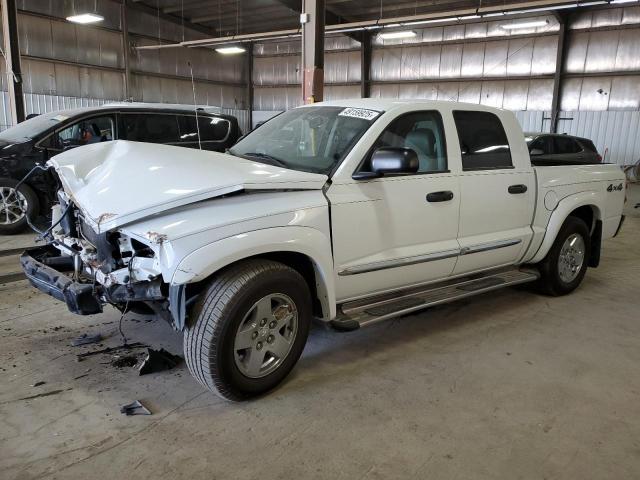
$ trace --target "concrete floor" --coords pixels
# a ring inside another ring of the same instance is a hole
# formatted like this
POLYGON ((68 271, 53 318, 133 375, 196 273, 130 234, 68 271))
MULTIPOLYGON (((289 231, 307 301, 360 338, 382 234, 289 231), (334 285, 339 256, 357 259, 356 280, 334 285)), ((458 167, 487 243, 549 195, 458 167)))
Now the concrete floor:
MULTIPOLYGON (((0 479, 73 478, 183 478, 202 479, 309 478, 560 479, 638 479, 640 470, 640 210, 628 210, 632 214, 619 237, 605 243, 601 268, 590 270, 581 288, 569 297, 549 298, 522 289, 509 289, 348 334, 315 329, 297 368, 282 387, 259 401, 230 405, 199 388, 184 367, 139 378, 134 368, 117 369, 109 365, 112 355, 98 355, 77 363, 74 354, 97 347, 69 347, 70 339, 86 332, 106 334, 105 346, 119 345, 116 311, 85 318, 68 314, 62 305, 30 288, 25 281, 0 286, 0 479), (124 417, 118 407, 139 398, 154 412, 152 416, 124 417)), ((130 315, 123 325, 129 339, 180 353, 182 339, 165 324, 130 315)), ((0 262, 3 273, 17 269, 14 258, 0 262)), ((640 189, 636 188, 629 203, 640 201, 640 189)))

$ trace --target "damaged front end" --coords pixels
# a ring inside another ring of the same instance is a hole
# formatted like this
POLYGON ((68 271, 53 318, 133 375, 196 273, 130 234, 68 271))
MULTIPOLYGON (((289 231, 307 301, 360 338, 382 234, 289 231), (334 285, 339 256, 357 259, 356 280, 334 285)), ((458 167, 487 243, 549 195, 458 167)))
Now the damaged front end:
MULTIPOLYGON (((64 192, 59 191, 59 204, 53 208, 52 228, 46 246, 28 249, 21 255, 21 262, 24 272, 33 286, 65 303, 72 313, 83 315, 101 313, 104 304, 111 304, 122 311, 155 314, 175 324, 169 305, 170 288, 162 279, 158 250, 161 239, 150 240, 148 245, 117 230, 96 233, 84 220, 81 214, 64 192)), ((180 291, 170 292, 177 304, 182 300, 180 291)))

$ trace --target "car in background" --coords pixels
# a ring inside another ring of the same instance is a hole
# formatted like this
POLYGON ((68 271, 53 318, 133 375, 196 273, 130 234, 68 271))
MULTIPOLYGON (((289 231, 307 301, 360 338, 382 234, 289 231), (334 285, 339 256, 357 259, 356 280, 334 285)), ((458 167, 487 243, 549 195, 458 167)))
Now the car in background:
POLYGON ((206 109, 185 105, 123 103, 66 110, 38 115, 0 133, 0 235, 17 233, 27 226, 27 217, 34 220, 40 216, 48 216, 51 205, 56 201, 57 182, 49 171, 35 172, 16 192, 15 188, 20 180, 37 165, 44 165, 48 159, 61 152, 85 145, 119 139, 151 143, 156 143, 223 152, 234 144, 242 134, 236 117, 211 112, 206 109))
POLYGON ((530 132, 525 134, 525 140, 527 144, 531 158, 532 164, 538 166, 545 166, 563 164, 573 165, 602 163, 602 157, 598 152, 593 142, 589 139, 562 134, 536 133, 530 132))

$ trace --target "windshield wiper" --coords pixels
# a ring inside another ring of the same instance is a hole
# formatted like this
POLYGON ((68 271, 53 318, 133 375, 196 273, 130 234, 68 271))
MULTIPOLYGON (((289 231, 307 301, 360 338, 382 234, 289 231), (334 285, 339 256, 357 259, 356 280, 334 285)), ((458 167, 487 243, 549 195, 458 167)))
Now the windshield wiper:
MULTIPOLYGON (((264 163, 270 163, 274 165, 279 166, 286 168, 290 167, 283 161, 277 158, 270 155, 258 152, 250 152, 248 153, 241 154, 241 156, 246 157, 252 157, 268 161, 264 163)), ((234 152, 230 151, 230 153, 235 154, 234 152)))

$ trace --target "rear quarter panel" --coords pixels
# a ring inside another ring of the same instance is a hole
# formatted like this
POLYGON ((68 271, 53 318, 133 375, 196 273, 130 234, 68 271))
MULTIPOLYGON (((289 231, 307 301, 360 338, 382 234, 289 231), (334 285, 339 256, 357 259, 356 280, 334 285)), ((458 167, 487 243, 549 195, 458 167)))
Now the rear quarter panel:
POLYGON ((625 196, 625 178, 619 166, 611 164, 599 164, 595 165, 535 167, 538 189, 533 227, 534 233, 530 247, 522 262, 537 263, 546 256, 567 216, 576 209, 583 206, 590 206, 594 212, 594 220, 601 220, 603 224, 603 240, 614 235, 620 220, 625 196))

